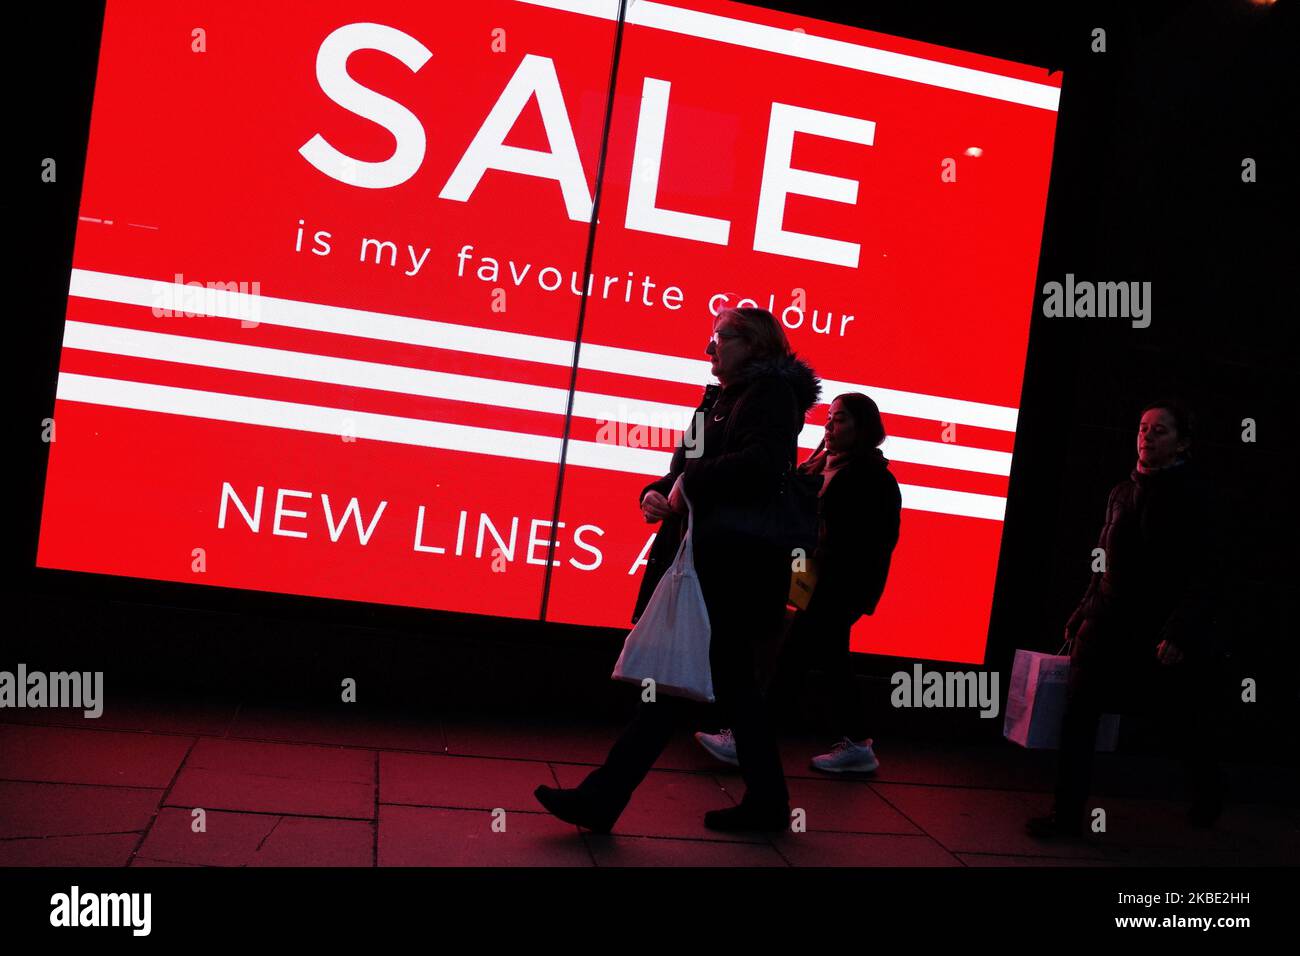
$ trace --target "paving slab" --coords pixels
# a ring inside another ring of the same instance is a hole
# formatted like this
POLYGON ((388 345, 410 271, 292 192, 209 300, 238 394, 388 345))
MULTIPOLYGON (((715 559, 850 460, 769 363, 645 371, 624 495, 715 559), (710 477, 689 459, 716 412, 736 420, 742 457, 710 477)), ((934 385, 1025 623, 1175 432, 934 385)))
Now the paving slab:
POLYGON ((186 770, 235 771, 245 773, 341 782, 373 782, 376 754, 370 750, 346 747, 204 738, 198 741, 185 763, 186 770))
POLYGON ((0 839, 107 834, 146 830, 163 795, 163 790, 17 782, 0 782, 0 839))
POLYGON ((6 723, 0 725, 0 752, 5 756, 0 772, 6 779, 59 783, 164 788, 170 783, 191 745, 192 738, 182 736, 78 729, 6 723))
POLYGON ((410 867, 593 866, 593 860, 576 827, 565 824, 546 813, 507 812, 504 818, 494 817, 490 812, 382 805, 379 812, 378 861, 379 866, 406 866, 410 867), (493 832, 493 819, 505 819, 505 832, 493 832))
POLYGON ((532 794, 538 785, 555 786, 555 779, 548 764, 535 761, 393 753, 381 753, 380 758, 380 783, 379 798, 381 803, 492 810, 499 807, 508 810, 535 811, 541 809, 532 794))
POLYGON ((162 810, 139 851, 139 856, 174 863, 211 866, 281 866, 290 867, 321 866, 370 867, 373 863, 374 828, 369 821, 339 820, 214 811, 206 813, 204 832, 193 832, 193 818, 188 810, 167 807, 162 810))
POLYGON ((364 784, 251 774, 187 769, 183 771, 165 801, 166 806, 189 809, 241 811, 254 813, 346 818, 371 820, 375 815, 375 787, 373 783, 364 784))
POLYGON ((198 742, 166 799, 166 806, 337 818, 374 819, 376 791, 375 779, 377 754, 366 750, 244 741, 203 739, 198 742))
POLYGON ((0 866, 26 867, 32 866, 77 867, 124 867, 140 837, 138 833, 126 833, 5 840, 0 840, 0 866))
MULTIPOLYGON (((866 783, 850 779, 819 779, 791 778, 787 780, 792 810, 801 809, 805 811, 803 822, 808 831, 916 834, 923 832, 883 799, 866 783)), ((719 782, 739 802, 744 792, 743 782, 735 777, 719 777, 719 782)))
POLYGON ((871 787, 901 813, 953 853, 974 852, 1101 858, 1101 849, 1087 842, 1039 841, 1024 833, 1025 822, 1031 816, 1046 812, 1051 797, 1014 791, 876 783, 871 787))

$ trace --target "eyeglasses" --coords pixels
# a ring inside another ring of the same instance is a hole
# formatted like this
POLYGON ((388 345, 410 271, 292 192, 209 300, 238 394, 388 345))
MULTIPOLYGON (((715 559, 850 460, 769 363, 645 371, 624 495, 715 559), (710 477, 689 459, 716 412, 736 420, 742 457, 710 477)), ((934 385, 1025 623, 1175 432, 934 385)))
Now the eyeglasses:
POLYGON ((709 342, 714 345, 718 344, 720 338, 736 338, 741 336, 741 333, 733 330, 723 330, 721 331, 714 331, 710 337, 709 342))

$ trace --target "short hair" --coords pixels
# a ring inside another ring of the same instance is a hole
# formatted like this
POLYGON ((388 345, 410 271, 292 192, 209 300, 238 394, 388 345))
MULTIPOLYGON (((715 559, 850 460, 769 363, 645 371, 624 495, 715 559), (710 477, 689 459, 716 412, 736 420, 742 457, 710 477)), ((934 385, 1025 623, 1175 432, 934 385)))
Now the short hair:
POLYGON ((725 308, 719 313, 718 318, 730 317, 751 347, 751 361, 771 359, 791 354, 792 350, 784 331, 777 319, 769 311, 759 308, 725 308))
POLYGON ((856 447, 853 451, 865 451, 869 448, 875 448, 882 444, 886 437, 886 433, 881 414, 877 405, 869 396, 861 393, 845 393, 835 397, 832 402, 839 400, 853 419, 856 437, 856 447))
POLYGON ((1187 447, 1182 454, 1186 457, 1190 457, 1192 445, 1197 428, 1196 418, 1190 407, 1181 400, 1175 397, 1169 397, 1152 402, 1143 408, 1140 416, 1151 410, 1158 409, 1166 411, 1173 418, 1176 432, 1179 438, 1187 442, 1187 447))

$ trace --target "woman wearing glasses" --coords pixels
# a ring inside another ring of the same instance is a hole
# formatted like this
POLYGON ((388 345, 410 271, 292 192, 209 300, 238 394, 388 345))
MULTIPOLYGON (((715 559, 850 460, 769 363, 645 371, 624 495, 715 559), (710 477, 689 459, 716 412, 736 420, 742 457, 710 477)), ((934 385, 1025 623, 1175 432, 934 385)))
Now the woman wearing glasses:
MULTIPOLYGON (((786 469, 795 464, 798 436, 808 410, 817 402, 821 384, 812 369, 794 355, 778 321, 765 309, 727 309, 718 316, 706 350, 719 385, 708 385, 693 422, 704 423, 696 457, 687 458, 684 443, 678 445, 668 474, 643 488, 640 507, 647 523, 663 522, 654 543, 633 615, 636 621, 678 549, 688 507, 677 485, 679 477, 696 515, 695 566, 710 620, 710 660, 716 701, 731 722, 746 793, 738 806, 706 812, 704 824, 714 830, 779 830, 789 826, 789 798, 776 742, 756 675, 756 647, 774 637, 782 626, 790 576, 790 556, 783 551, 739 546, 721 533, 701 534, 709 512, 720 503, 752 505, 756 512, 766 504, 786 469)), ((544 807, 560 819, 600 832, 609 831, 672 736, 685 701, 660 693, 654 702, 643 702, 605 761, 574 790, 539 787, 535 794, 544 807)))

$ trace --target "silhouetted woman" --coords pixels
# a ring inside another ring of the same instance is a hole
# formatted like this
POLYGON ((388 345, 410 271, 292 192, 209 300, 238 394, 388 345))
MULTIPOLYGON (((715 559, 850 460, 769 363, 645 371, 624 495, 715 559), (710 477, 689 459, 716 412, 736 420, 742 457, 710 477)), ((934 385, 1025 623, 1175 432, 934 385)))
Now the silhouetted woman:
POLYGON ((1112 488, 1098 545, 1105 569, 1094 572, 1084 597, 1064 628, 1071 655, 1066 714, 1063 721, 1054 812, 1029 821, 1028 831, 1036 837, 1070 836, 1082 833, 1100 713, 1154 707, 1176 721, 1174 748, 1182 753, 1193 800, 1188 819, 1195 825, 1210 826, 1222 811, 1223 784, 1211 735, 1218 696, 1216 688, 1221 659, 1212 626, 1213 592, 1217 585, 1218 535, 1209 490, 1192 461, 1193 418, 1178 400, 1162 400, 1144 408, 1137 430, 1137 463, 1129 477, 1112 488))
MULTIPOLYGON (((789 826, 789 799, 779 753, 756 676, 756 646, 781 628, 790 579, 790 555, 779 549, 744 546, 716 528, 708 533, 710 512, 723 502, 762 509, 780 487, 781 476, 796 462, 798 433, 821 388, 813 371, 793 354, 779 322, 764 309, 728 309, 718 316, 706 351, 719 384, 708 386, 697 414, 704 422, 699 457, 687 458, 683 442, 674 453, 669 473, 642 489, 641 508, 647 522, 664 521, 652 548, 633 618, 639 617, 680 542, 687 505, 673 488, 680 475, 695 515, 694 560, 711 627, 710 658, 715 698, 732 723, 746 792, 738 806, 706 812, 704 825, 717 830, 778 830, 789 826)), ((535 795, 546 809, 564 821, 608 833, 670 739, 685 701, 660 692, 654 702, 643 702, 602 765, 573 790, 539 787, 535 795)))

